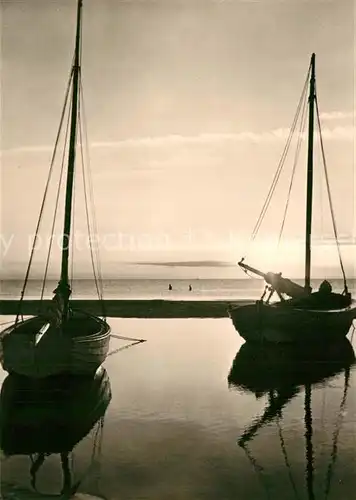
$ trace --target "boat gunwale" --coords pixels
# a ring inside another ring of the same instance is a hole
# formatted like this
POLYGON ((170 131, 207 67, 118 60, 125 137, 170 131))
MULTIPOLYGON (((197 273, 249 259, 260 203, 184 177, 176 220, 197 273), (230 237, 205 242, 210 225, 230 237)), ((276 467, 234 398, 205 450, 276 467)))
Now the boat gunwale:
POLYGON ((332 314, 336 313, 349 312, 356 308, 356 300, 352 299, 352 303, 348 306, 343 308, 333 309, 324 309, 308 308, 294 307, 294 305, 288 306, 283 305, 283 302, 275 302, 271 304, 267 304, 259 300, 254 301, 247 304, 233 304, 228 308, 228 312, 232 310, 236 310, 244 308, 251 306, 257 306, 257 304, 262 304, 262 307, 275 310, 290 311, 295 311, 309 313, 317 313, 332 314))
MULTIPOLYGON (((110 335, 111 329, 110 325, 101 317, 90 314, 78 309, 71 309, 74 313, 74 311, 83 315, 84 317, 89 318, 95 321, 99 327, 98 331, 95 332, 89 335, 81 335, 67 336, 76 342, 85 342, 95 340, 99 341, 101 337, 104 338, 110 335)), ((44 315, 36 315, 28 318, 17 323, 15 322, 0 332, 0 342, 7 336, 14 332, 19 328, 31 322, 43 320, 43 323, 49 322, 44 315)), ((27 335, 27 332, 23 334, 27 335)), ((32 332, 28 334, 30 336, 32 332)))

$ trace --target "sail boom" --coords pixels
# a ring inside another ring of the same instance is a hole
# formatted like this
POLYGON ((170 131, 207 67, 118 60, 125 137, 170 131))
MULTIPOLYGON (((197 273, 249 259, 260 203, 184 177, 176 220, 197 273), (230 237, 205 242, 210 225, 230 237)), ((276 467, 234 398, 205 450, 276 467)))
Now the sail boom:
POLYGON ((269 272, 265 273, 244 263, 241 261, 237 264, 245 270, 253 273, 261 277, 279 294, 284 294, 289 296, 292 298, 296 298, 301 297, 306 295, 306 291, 305 288, 298 284, 287 278, 282 277, 282 273, 275 273, 269 272))

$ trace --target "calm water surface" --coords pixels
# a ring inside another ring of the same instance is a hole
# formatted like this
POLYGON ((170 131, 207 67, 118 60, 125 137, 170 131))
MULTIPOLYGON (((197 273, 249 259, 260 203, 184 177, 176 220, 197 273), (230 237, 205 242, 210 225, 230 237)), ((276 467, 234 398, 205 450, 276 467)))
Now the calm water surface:
MULTIPOLYGON (((247 381, 244 388, 234 387, 230 372, 242 342, 228 319, 189 319, 171 320, 111 319, 114 334, 147 339, 145 343, 122 350, 130 341, 112 339, 111 349, 117 352, 108 357, 105 366, 111 382, 112 399, 106 413, 99 457, 86 477, 95 440, 93 431, 75 448, 73 455, 74 478, 82 481, 79 491, 111 500, 220 500, 305 499, 354 500, 356 488, 356 372, 353 366, 348 374, 348 388, 345 392, 345 370, 339 367, 334 377, 326 367, 324 380, 321 372, 311 387, 311 411, 305 424, 306 400, 310 387, 304 377, 304 385, 287 383, 282 391, 268 391, 268 379, 262 374, 254 373, 251 365, 252 385, 261 384, 257 392, 249 390, 247 381), (275 396, 283 399, 282 411, 271 411, 264 424, 253 428, 275 396), (237 445, 243 435, 246 447, 237 445)), ((21 456, 2 459, 2 493, 16 489, 18 498, 41 498, 30 496, 29 458, 21 456)), ((61 471, 58 456, 50 456, 38 475, 38 486, 41 491, 57 494, 61 485, 61 471)), ((7 374, 0 372, 0 383, 7 374)))
MULTIPOLYGON (((206 300, 259 298, 264 290, 265 282, 261 279, 254 279, 250 278, 242 279, 175 279, 125 279, 103 280, 104 298, 109 299, 137 299, 206 300), (168 289, 170 283, 173 290, 168 289), (189 285, 193 287, 189 292, 189 285)), ((73 298, 82 299, 96 299, 96 290, 94 281, 89 279, 82 279, 72 281, 73 298)), ((23 285, 23 280, 0 280, 0 297, 4 299, 19 299, 23 285)), ((39 299, 42 289, 42 280, 29 280, 25 293, 25 299, 39 299)), ((52 298, 53 292, 57 285, 57 281, 47 280, 44 292, 44 298, 52 298)), ((342 292, 344 282, 340 279, 330 279, 334 290, 342 292)), ((352 293, 356 293, 356 280, 349 280, 349 288, 352 293)), ((318 288, 322 279, 311 280, 313 288, 318 288)), ((304 279, 294 281, 302 285, 304 284, 304 279)))

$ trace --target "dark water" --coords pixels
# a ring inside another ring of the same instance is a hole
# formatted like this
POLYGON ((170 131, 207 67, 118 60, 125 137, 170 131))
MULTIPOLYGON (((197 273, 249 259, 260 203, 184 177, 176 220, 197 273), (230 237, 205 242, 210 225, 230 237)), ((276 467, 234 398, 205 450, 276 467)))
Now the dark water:
MULTIPOLYGON (((122 350, 130 342, 113 338, 111 349, 118 352, 108 357, 105 366, 111 385, 112 397, 105 416, 101 441, 94 436, 95 429, 73 449, 73 482, 82 480, 77 491, 112 500, 220 500, 305 499, 354 500, 356 488, 356 370, 352 363, 352 349, 350 344, 344 344, 319 363, 303 365, 287 353, 269 353, 261 359, 260 354, 241 347, 242 342, 228 319, 204 319, 158 320, 112 319, 113 334, 147 339, 145 343, 122 350), (90 462, 95 443, 97 447, 95 462, 90 462)), ((13 456, 2 460, 2 490, 4 498, 43 498, 30 493, 29 457, 13 456)), ((58 493, 61 487, 61 468, 58 456, 49 456, 38 474, 38 489, 48 493, 58 493)), ((7 375, 1 371, 1 382, 7 375)), ((356 345, 356 337, 348 336, 356 345)), ((76 498, 88 498, 77 494, 76 498)))

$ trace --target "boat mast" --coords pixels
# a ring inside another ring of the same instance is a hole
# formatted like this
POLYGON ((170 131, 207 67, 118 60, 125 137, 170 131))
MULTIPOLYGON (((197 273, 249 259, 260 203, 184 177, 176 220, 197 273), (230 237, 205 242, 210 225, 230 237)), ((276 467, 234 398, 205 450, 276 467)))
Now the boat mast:
MULTIPOLYGON (((77 14, 76 33, 75 50, 74 61, 72 71, 73 84, 72 93, 71 118, 69 149, 66 188, 64 223, 62 258, 60 284, 64 289, 69 289, 68 265, 69 255, 69 249, 72 209, 73 185, 76 150, 77 128, 78 100, 78 94, 80 70, 80 46, 81 20, 82 0, 78 0, 77 14)), ((68 303, 69 296, 66 300, 68 303)))
POLYGON ((306 291, 311 292, 310 280, 311 260, 311 237, 312 215, 313 180, 313 151, 314 129, 314 113, 315 91, 315 54, 313 53, 311 57, 311 73, 310 80, 309 103, 308 143, 307 174, 307 188, 306 211, 306 235, 305 258, 305 287, 306 291))

